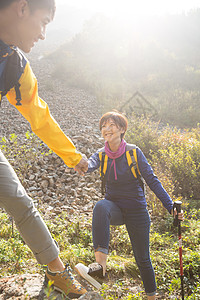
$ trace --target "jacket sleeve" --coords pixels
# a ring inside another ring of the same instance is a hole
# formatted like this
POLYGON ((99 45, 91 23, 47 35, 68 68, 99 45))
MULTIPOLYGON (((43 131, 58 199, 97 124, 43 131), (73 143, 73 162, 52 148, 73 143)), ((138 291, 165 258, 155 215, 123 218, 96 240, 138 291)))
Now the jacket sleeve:
POLYGON ((19 80, 21 96, 21 106, 16 106, 16 95, 14 87, 7 93, 7 97, 9 102, 16 107, 21 114, 27 119, 31 126, 32 130, 43 142, 47 144, 49 148, 53 150, 58 156, 60 156, 68 167, 73 167, 78 164, 82 157, 80 153, 76 151, 75 147, 71 140, 65 135, 55 120, 51 115, 48 106, 38 95, 38 90, 36 77, 34 75, 28 62, 27 63, 25 69, 19 80))
POLYGON ((100 165, 99 154, 98 152, 94 153, 88 160, 88 172, 92 172, 98 168, 99 168, 100 165))
POLYGON ((147 184, 150 188, 155 194, 162 203, 165 208, 171 213, 171 209, 173 208, 173 202, 169 195, 163 187, 161 183, 157 177, 154 173, 152 169, 142 151, 138 148, 137 149, 137 154, 138 162, 138 166, 142 176, 147 184))

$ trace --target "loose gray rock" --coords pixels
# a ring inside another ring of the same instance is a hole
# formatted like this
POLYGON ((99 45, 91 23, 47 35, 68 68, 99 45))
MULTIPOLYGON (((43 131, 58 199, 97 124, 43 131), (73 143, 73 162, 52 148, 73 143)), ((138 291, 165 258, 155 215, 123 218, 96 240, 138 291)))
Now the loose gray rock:
MULTIPOLYGON (((67 168, 63 161, 54 153, 48 153, 49 149, 44 143, 40 141, 38 146, 32 145, 32 155, 36 158, 30 162, 29 157, 24 157, 27 167, 23 172, 18 174, 28 194, 33 198, 35 205, 44 210, 47 217, 53 218, 62 211, 66 211, 69 215, 69 218, 79 211, 84 214, 87 210, 87 216, 92 214, 92 209, 94 205, 94 201, 99 200, 97 196, 100 191, 99 176, 98 172, 83 177, 78 175, 73 168, 67 168), (44 154, 40 154, 39 150, 44 154)), ((83 90, 79 90, 68 87, 58 79, 49 77, 53 69, 52 62, 47 60, 41 60, 39 64, 37 58, 33 51, 29 58, 32 68, 38 79, 39 85, 39 94, 48 104, 53 117, 58 121, 60 126, 66 135, 69 136, 76 146, 78 151, 85 153, 87 158, 98 149, 102 147, 102 143, 98 126, 98 122, 101 110, 100 104, 94 97, 83 90), (50 85, 48 85, 47 78, 49 78, 50 85)), ((42 294, 43 275, 35 274, 23 274, 0 279, 0 300, 9 299, 38 299, 42 294)), ((17 136, 18 146, 23 145, 28 143, 25 136, 26 131, 31 131, 30 125, 14 107, 5 99, 2 103, 0 112, 1 126, 1 135, 6 137, 9 142, 9 135, 15 133, 17 136)), ((89 293, 81 299, 101 299, 93 297, 101 297, 96 293, 91 294, 89 293)), ((21 167, 21 161, 15 160, 11 161, 16 171, 21 167)), ((60 299, 61 295, 57 294, 56 299, 60 299)))
MULTIPOLYGON (((47 297, 45 293, 44 288, 43 282, 44 280, 44 276, 37 274, 24 274, 22 275, 15 275, 0 279, 0 300, 12 300, 16 299, 21 300, 47 300, 47 297)), ((103 299, 98 293, 89 291, 78 299, 83 299, 94 300, 103 299)), ((56 291, 52 291, 48 300, 52 299, 55 300, 64 300, 69 298, 56 291)))
POLYGON ((100 300, 104 298, 101 296, 96 292, 89 292, 83 295, 78 299, 82 300, 84 299, 87 300, 85 299, 90 300, 100 300))
POLYGON ((42 275, 38 274, 25 274, 21 275, 16 275, 3 278, 0 279, 0 298, 1 300, 8 299, 22 299, 20 300, 27 299, 38 299, 41 290, 43 285, 44 278, 42 275))

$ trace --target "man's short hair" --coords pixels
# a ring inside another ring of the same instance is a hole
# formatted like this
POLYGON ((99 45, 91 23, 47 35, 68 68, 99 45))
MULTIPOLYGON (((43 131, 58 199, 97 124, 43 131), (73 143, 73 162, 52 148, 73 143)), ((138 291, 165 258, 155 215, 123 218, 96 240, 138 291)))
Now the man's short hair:
POLYGON ((6 8, 5 7, 10 5, 13 1, 16 1, 14 0, 1 0, 0 3, 0 9, 6 8))
MULTIPOLYGON (((50 11, 52 15, 52 19, 54 17, 55 11, 55 0, 26 0, 32 12, 33 11, 36 9, 46 9, 50 11)), ((0 10, 8 6, 13 2, 19 0, 0 0, 0 10)))

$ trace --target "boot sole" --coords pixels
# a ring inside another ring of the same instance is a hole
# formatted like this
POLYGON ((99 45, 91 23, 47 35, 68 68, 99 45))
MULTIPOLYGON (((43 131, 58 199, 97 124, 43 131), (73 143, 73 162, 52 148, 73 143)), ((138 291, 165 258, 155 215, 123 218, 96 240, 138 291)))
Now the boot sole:
POLYGON ((101 284, 88 274, 89 268, 81 263, 78 263, 75 267, 75 269, 80 276, 81 276, 91 284, 97 289, 100 289, 101 288, 101 284))

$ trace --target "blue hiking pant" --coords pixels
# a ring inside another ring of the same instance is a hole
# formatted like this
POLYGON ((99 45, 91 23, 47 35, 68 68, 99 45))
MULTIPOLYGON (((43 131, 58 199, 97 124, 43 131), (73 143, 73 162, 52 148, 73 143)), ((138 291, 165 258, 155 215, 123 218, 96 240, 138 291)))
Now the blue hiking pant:
POLYGON ((146 208, 137 209, 122 209, 117 206, 114 202, 105 199, 97 202, 94 208, 93 215, 92 231, 93 237, 93 243, 95 251, 99 251, 108 254, 110 234, 110 225, 121 225, 125 224, 127 229, 132 246, 133 251, 136 262, 139 269, 146 293, 150 296, 155 295, 156 291, 156 287, 155 276, 150 257, 149 248, 149 242, 150 220, 149 214, 146 208))

